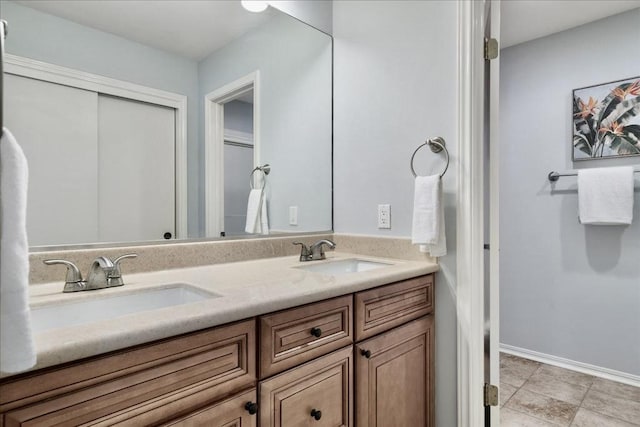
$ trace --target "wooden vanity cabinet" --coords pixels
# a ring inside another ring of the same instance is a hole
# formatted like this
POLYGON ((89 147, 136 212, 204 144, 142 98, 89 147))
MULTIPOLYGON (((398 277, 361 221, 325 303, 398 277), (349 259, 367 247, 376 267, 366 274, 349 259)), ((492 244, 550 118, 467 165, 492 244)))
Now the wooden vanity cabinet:
POLYGON ((136 426, 162 423, 193 411, 248 387, 255 387, 257 382, 255 353, 256 345, 255 318, 245 321, 197 332, 88 359, 8 379, 0 384, 0 415, 5 427, 28 425, 33 426, 121 425, 136 426))
POLYGON ((433 274, 411 279, 230 324, 220 326, 6 379, 0 381, 0 427, 28 426, 130 426, 153 425, 173 426, 276 427, 301 426, 336 427, 357 426, 434 427, 434 319, 433 274))

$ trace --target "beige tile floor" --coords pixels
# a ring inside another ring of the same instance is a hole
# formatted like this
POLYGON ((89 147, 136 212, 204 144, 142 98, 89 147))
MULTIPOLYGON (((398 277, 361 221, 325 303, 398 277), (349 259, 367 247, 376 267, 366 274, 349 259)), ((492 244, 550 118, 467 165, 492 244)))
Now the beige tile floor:
POLYGON ((500 377, 501 427, 538 427, 561 426, 590 427, 615 427, 640 426, 640 388, 607 380, 518 357, 501 353, 500 358, 500 377))

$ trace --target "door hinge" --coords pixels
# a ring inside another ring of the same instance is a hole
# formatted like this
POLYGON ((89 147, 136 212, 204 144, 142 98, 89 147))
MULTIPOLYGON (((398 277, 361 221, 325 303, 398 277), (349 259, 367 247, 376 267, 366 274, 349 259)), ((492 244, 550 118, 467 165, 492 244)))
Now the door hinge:
POLYGON ((484 406, 499 406, 499 389, 497 386, 490 384, 484 384, 484 406))
POLYGON ((499 53, 499 45, 497 40, 493 38, 485 39, 484 48, 484 56, 485 60, 492 60, 497 58, 499 53))

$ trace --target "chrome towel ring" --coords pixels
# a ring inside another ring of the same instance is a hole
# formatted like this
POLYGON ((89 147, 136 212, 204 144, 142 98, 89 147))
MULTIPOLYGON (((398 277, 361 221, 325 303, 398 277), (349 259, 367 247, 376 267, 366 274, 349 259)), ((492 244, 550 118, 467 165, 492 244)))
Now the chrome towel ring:
POLYGON ((422 147, 429 146, 432 152, 437 153, 444 151, 446 159, 446 164, 443 171, 438 175, 442 178, 448 169, 449 165, 449 154, 446 145, 445 141, 442 137, 428 138, 427 141, 416 148, 411 157, 410 164, 410 168, 412 173, 414 177, 418 176, 415 171, 414 166, 414 159, 416 154, 422 147))
POLYGON ((263 176, 262 185, 261 190, 264 189, 266 182, 266 177, 270 172, 271 168, 269 164, 263 164, 265 165, 255 167, 250 174, 250 187, 252 190, 255 189, 253 185, 254 181, 254 173, 258 171, 262 172, 263 176))

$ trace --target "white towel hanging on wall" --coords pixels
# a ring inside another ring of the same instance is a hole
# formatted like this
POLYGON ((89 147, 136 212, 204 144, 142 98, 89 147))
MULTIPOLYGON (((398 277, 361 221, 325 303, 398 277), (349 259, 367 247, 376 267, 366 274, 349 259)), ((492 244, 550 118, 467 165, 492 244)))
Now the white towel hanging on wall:
POLYGON ((632 167, 614 167, 610 168, 584 169, 578 171, 579 220, 582 224, 595 225, 627 225, 632 223, 633 215, 634 191, 634 171, 632 167))
POLYGON ((8 373, 19 372, 30 368, 36 364, 36 353, 32 335, 30 312, 28 301, 28 277, 29 273, 28 248, 26 229, 26 215, 28 176, 28 166, 23 152, 8 129, 4 128, 0 144, 0 371, 8 373))

